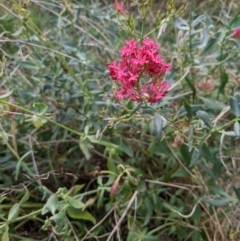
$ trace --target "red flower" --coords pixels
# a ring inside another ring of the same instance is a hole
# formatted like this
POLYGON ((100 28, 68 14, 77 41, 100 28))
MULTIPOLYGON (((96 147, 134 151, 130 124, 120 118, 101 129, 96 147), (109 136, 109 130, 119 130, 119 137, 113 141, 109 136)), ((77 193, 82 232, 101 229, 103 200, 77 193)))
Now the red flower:
POLYGON ((213 85, 208 81, 204 81, 206 82, 203 82, 198 85, 199 89, 206 91, 209 91, 213 89, 213 85))
POLYGON ((115 98, 118 100, 126 99, 130 99, 134 101, 139 102, 147 101, 151 103, 155 103, 161 100, 167 93, 167 89, 170 85, 162 80, 164 74, 171 68, 170 64, 165 63, 161 56, 158 52, 159 48, 159 45, 149 38, 145 38, 141 45, 134 39, 126 41, 124 46, 120 49, 121 57, 120 61, 118 63, 115 59, 112 63, 107 64, 110 75, 114 81, 116 81, 120 87, 120 89, 115 91, 115 98))
POLYGON ((124 14, 126 13, 124 6, 124 2, 122 1, 120 2, 115 2, 113 5, 113 6, 119 13, 124 14))
POLYGON ((240 39, 240 27, 237 27, 233 32, 231 35, 232 38, 240 39))

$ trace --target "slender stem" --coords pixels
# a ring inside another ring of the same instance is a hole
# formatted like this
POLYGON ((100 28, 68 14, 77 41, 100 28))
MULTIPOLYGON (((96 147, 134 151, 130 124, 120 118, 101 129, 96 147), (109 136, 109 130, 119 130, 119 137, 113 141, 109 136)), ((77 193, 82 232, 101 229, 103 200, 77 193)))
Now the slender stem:
MULTIPOLYGON (((50 119, 51 118, 44 117, 44 119, 53 124, 61 128, 78 135, 78 136, 82 136, 84 134, 82 133, 81 133, 70 128, 55 121, 50 119)), ((0 103, 2 103, 13 107, 28 113, 36 116, 43 117, 41 116, 36 113, 34 113, 34 112, 20 106, 16 105, 4 100, 0 99, 0 103)))
MULTIPOLYGON (((21 208, 29 209, 36 208, 41 208, 45 205, 42 203, 23 203, 22 205, 21 203, 21 208)), ((11 209, 13 205, 11 204, 1 204, 0 207, 1 211, 3 209, 11 209)))
POLYGON ((107 241, 110 241, 113 235, 117 230, 121 224, 123 220, 127 214, 131 206, 138 194, 138 191, 136 190, 129 201, 129 202, 121 217, 118 221, 110 234, 107 239, 107 241))

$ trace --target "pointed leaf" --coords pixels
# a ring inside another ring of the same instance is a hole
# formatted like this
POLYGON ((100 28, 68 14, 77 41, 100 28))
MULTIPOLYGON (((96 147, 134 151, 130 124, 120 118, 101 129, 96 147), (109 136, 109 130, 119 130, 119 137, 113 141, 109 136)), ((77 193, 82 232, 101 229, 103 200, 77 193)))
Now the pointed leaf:
POLYGON ((33 105, 34 109, 35 108, 34 112, 37 114, 42 116, 43 115, 47 112, 48 108, 48 106, 42 103, 36 102, 34 102, 33 105))
POLYGON ((22 162, 26 156, 27 157, 30 153, 31 155, 32 151, 29 151, 23 155, 18 162, 16 167, 15 180, 17 180, 19 175, 20 169, 22 162))
POLYGON ((20 202, 20 204, 22 204, 26 202, 29 198, 30 197, 28 189, 26 189, 26 193, 25 194, 22 198, 20 202))
POLYGON ((238 199, 240 200, 240 188, 238 188, 233 185, 233 188, 238 199))
POLYGON ((226 131, 225 130, 224 135, 231 137, 236 137, 237 136, 235 132, 236 131, 226 131))
POLYGON ((54 221, 56 223, 60 222, 60 223, 64 222, 62 221, 65 220, 66 216, 66 213, 62 211, 60 211, 60 212, 50 217, 49 219, 54 221))
POLYGON ((203 102, 205 107, 205 109, 215 110, 217 111, 221 111, 225 106, 222 102, 216 101, 217 100, 211 98, 199 97, 203 102))
POLYGON ((8 97, 12 94, 13 91, 10 91, 2 95, 0 95, 0 99, 4 99, 8 97))
POLYGON ((234 131, 238 137, 240 134, 240 125, 238 121, 237 120, 234 124, 234 131))
POLYGON ((79 144, 79 146, 81 150, 88 161, 91 157, 91 154, 90 153, 86 142, 84 141, 80 141, 79 144))
POLYGON ((79 184, 74 186, 68 191, 69 196, 70 195, 75 195, 86 185, 84 184, 79 184))
POLYGON ((192 124, 189 128, 188 133, 188 151, 191 152, 193 147, 193 136, 194 128, 192 124))
POLYGON ((231 96, 229 102, 232 113, 237 117, 239 117, 239 113, 240 113, 239 109, 239 105, 238 100, 236 97, 231 96))
POLYGON ((80 209, 84 207, 84 203, 70 196, 67 196, 66 200, 67 200, 69 205, 77 209, 80 209))
POLYGON ((48 199, 45 205, 43 206, 42 211, 42 215, 43 215, 49 212, 49 211, 53 214, 55 214, 55 212, 59 207, 59 202, 58 198, 56 194, 52 194, 48 199))
POLYGON ((142 106, 142 103, 139 103, 132 111, 130 115, 131 116, 135 114, 142 106))
POLYGON ((191 106, 184 101, 184 106, 187 113, 188 120, 192 120, 193 113, 192 112, 191 106))
POLYGON ((116 164, 115 166, 114 159, 110 156, 107 161, 107 166, 109 171, 116 173, 117 171, 116 164))
POLYGON ((17 203, 13 205, 8 214, 8 221, 12 221, 16 220, 17 216, 18 217, 20 205, 21 204, 17 203))
POLYGON ((81 209, 78 209, 74 208, 70 206, 67 208, 67 212, 70 217, 74 219, 83 220, 89 221, 93 223, 94 224, 96 224, 96 220, 95 219, 89 212, 80 210, 81 209))
POLYGON ((4 232, 2 236, 2 239, 0 240, 5 241, 9 241, 8 227, 7 227, 4 232))
POLYGON ((17 61, 19 65, 23 67, 24 68, 28 69, 37 70, 39 69, 39 66, 38 66, 34 63, 30 61, 17 61))
POLYGON ((95 196, 90 198, 89 198, 85 204, 84 205, 83 209, 81 210, 84 210, 89 207, 91 206, 96 202, 97 196, 95 196))
POLYGON ((224 94, 225 90, 224 92, 225 87, 228 82, 228 76, 224 69, 222 68, 221 67, 220 74, 220 82, 219 93, 223 94, 224 96, 224 94))
POLYGON ((194 165, 200 161, 201 151, 199 150, 194 150, 192 154, 191 161, 189 166, 190 168, 194 166, 194 165))
POLYGON ((160 114, 156 113, 155 112, 154 118, 154 122, 155 130, 157 135, 157 139, 160 140, 162 132, 163 122, 163 120, 160 114))
POLYGON ((214 198, 212 199, 208 197, 204 197, 206 198, 203 198, 203 201, 211 205, 211 206, 218 207, 226 206, 229 202, 230 200, 227 198, 214 198))
POLYGON ((212 128, 212 124, 209 117, 207 112, 200 110, 198 112, 197 110, 197 115, 204 123, 204 124, 210 128, 212 128))

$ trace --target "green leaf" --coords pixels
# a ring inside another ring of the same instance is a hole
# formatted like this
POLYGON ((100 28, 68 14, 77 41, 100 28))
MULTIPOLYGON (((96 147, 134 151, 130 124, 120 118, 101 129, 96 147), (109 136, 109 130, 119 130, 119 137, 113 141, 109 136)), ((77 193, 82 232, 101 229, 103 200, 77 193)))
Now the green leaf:
POLYGON ((177 29, 184 30, 188 31, 189 30, 189 26, 187 21, 182 18, 176 18, 174 21, 174 25, 177 29))
POLYGON ((49 212, 49 211, 53 214, 55 214, 55 212, 59 207, 59 202, 58 198, 56 194, 52 194, 48 199, 45 205, 43 206, 42 211, 42 215, 43 215, 49 212))
POLYGON ((212 128, 212 124, 209 117, 207 112, 200 110, 198 112, 197 110, 197 115, 204 123, 207 127, 212 128))
POLYGON ((2 95, 0 95, 0 99, 4 99, 8 97, 12 94, 13 91, 10 91, 2 95))
POLYGON ((160 140, 162 134, 163 120, 160 114, 159 113, 155 113, 154 118, 154 122, 155 130, 157 135, 157 139, 160 140))
POLYGON ((59 43, 59 45, 60 45, 66 50, 73 51, 77 51, 78 49, 77 45, 71 42, 62 42, 64 43, 59 43))
POLYGON ((224 135, 231 137, 237 137, 236 133, 234 132, 236 131, 226 131, 225 130, 224 135))
POLYGON ((67 196, 66 200, 68 201, 68 204, 76 209, 82 209, 84 207, 84 203, 70 196, 67 196))
POLYGON ((207 109, 219 111, 221 111, 225 106, 224 104, 211 98, 199 97, 203 102, 204 103, 204 107, 207 109))
POLYGON ((122 138, 122 142, 121 145, 122 151, 130 157, 133 157, 134 156, 132 148, 130 144, 128 143, 122 138))
POLYGON ((67 212, 70 217, 74 219, 83 220, 89 221, 93 223, 94 224, 96 224, 96 220, 95 219, 89 212, 80 210, 81 209, 72 208, 74 207, 70 206, 67 208, 67 212))
MULTIPOLYGON (((181 106, 178 111, 176 115, 177 118, 185 116, 187 113, 187 111, 185 107, 183 106, 181 106)), ((203 108, 202 105, 190 105, 192 113, 194 113, 199 110, 203 108)))
POLYGON ((189 152, 189 148, 186 146, 188 145, 182 144, 180 148, 180 152, 184 161, 184 163, 188 166, 190 165, 191 157, 191 152, 189 152))
POLYGON ((116 164, 115 166, 114 160, 110 155, 107 161, 107 166, 109 171, 116 173, 117 171, 116 164))
POLYGON ((239 107, 238 99, 234 96, 235 97, 231 96, 229 102, 232 113, 237 117, 239 117, 239 112, 240 114, 239 107))
POLYGON ((9 229, 7 226, 2 236, 2 239, 0 240, 5 241, 9 241, 10 240, 9 237, 8 229, 9 229))
POLYGON ((199 16, 195 19, 193 21, 191 24, 191 25, 193 28, 197 26, 198 24, 203 22, 203 19, 204 21, 206 16, 205 15, 201 15, 199 16))
POLYGON ((114 144, 109 141, 110 142, 102 140, 97 140, 95 136, 95 135, 93 136, 88 136, 88 138, 90 141, 91 142, 97 144, 102 145, 111 149, 111 148, 115 148, 118 149, 118 146, 114 144))
POLYGON ((15 180, 17 180, 19 175, 20 169, 22 162, 28 155, 32 153, 32 151, 29 151, 23 155, 18 162, 16 166, 15 180))
POLYGON ((64 221, 66 217, 66 213, 62 211, 60 211, 60 212, 50 217, 49 219, 54 221, 55 223, 59 223, 60 224, 64 221))
POLYGON ((87 160, 89 160, 91 157, 91 155, 89 151, 89 148, 93 148, 93 147, 89 142, 87 139, 81 140, 80 138, 79 145, 79 146, 84 155, 87 160))
POLYGON ((229 202, 230 200, 227 198, 214 198, 212 199, 208 197, 204 197, 203 200, 205 202, 211 205, 212 206, 217 207, 221 207, 226 206, 229 202))
POLYGON ((131 116, 135 114, 142 106, 142 103, 139 103, 132 111, 130 115, 131 116))
POLYGON ((42 103, 36 102, 34 102, 33 105, 34 109, 35 107, 34 112, 38 115, 43 116, 47 111, 48 110, 48 106, 42 103))
POLYGON ((186 102, 184 100, 184 106, 187 113, 187 116, 189 121, 192 120, 193 113, 192 112, 191 106, 186 102))
POLYGON ((47 124, 47 120, 43 117, 37 116, 38 115, 33 115, 32 119, 33 125, 36 127, 34 128, 39 128, 42 127, 46 122, 47 124))
POLYGON ((238 121, 237 120, 234 124, 234 131, 238 137, 240 134, 240 125, 238 121))
POLYGON ((233 185, 232 185, 235 193, 238 199, 240 200, 240 188, 238 188, 233 185))
POLYGON ((196 208, 196 209, 192 217, 193 222, 194 220, 195 225, 197 225, 200 221, 202 216, 201 213, 202 215, 201 207, 200 209, 199 204, 196 208))
POLYGON ((190 168, 194 166, 195 164, 200 162, 201 150, 194 150, 192 154, 191 161, 189 166, 190 168))
POLYGON ((217 45, 218 41, 222 34, 221 32, 217 32, 214 37, 213 37, 209 39, 207 44, 205 48, 203 50, 201 54, 202 55, 206 55, 210 53, 214 48, 217 45))
POLYGON ((238 12, 237 10, 235 15, 231 20, 229 24, 229 26, 233 27, 234 28, 239 26, 240 24, 240 17, 239 10, 238 12))
POLYGON ((17 216, 18 218, 20 205, 21 204, 17 203, 13 205, 10 210, 8 214, 8 221, 12 221, 16 220, 17 216))
POLYGON ((203 50, 201 54, 201 55, 205 55, 212 51, 216 44, 217 44, 218 40, 218 39, 214 37, 209 39, 207 44, 203 50))
POLYGON ((104 202, 104 196, 105 190, 103 189, 102 188, 99 194, 98 193, 97 207, 98 208, 102 207, 104 202))
POLYGON ((194 128, 192 124, 189 128, 188 133, 188 151, 191 152, 193 147, 193 138, 194 128))
POLYGON ((145 181, 140 179, 138 182, 138 191, 143 193, 147 191, 146 181, 145 183, 145 181))
POLYGON ((199 231, 195 230, 194 230, 191 236, 192 237, 192 241, 202 241, 203 240, 199 231))
POLYGON ((25 191, 26 189, 26 192, 24 196, 22 198, 20 202, 20 204, 22 204, 26 202, 29 198, 30 197, 28 189, 26 187, 25 191))
POLYGON ((24 68, 34 70, 38 70, 39 68, 39 66, 38 66, 34 63, 30 61, 17 61, 19 65, 23 67, 24 68))
POLYGON ((85 206, 81 209, 84 210, 89 207, 94 206, 92 205, 96 203, 97 196, 92 196, 94 197, 90 197, 86 202, 84 205, 85 206))
POLYGON ((219 93, 223 94, 224 96, 224 91, 225 87, 228 82, 228 76, 224 69, 222 67, 220 70, 220 80, 219 93))
POLYGON ((86 185, 84 184, 79 184, 74 186, 70 189, 68 193, 69 195, 70 193, 71 192, 72 195, 77 195, 75 194, 79 193, 79 191, 86 185), (73 190, 71 191, 70 192, 71 189, 73 190))

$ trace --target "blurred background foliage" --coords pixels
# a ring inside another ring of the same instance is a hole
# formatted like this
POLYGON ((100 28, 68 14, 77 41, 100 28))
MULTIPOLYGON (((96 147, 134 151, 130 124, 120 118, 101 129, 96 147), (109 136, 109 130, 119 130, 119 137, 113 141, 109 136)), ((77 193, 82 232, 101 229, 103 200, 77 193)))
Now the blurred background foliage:
POLYGON ((0 102, 1 114, 0 131, 1 135, 0 156, 0 235, 2 240, 129 240, 163 241, 184 240, 239 240, 239 200, 240 196, 239 167, 239 141, 240 131, 239 118, 240 114, 239 99, 240 41, 230 36, 235 28, 240 26, 240 4, 238 0, 204 1, 124 1, 128 15, 120 15, 111 5, 116 1, 98 0, 36 0, 28 1, 2 0, 0 4, 0 102), (119 49, 126 39, 140 37, 144 25, 144 34, 158 42, 163 59, 173 65, 165 79, 174 86, 165 99, 151 108, 128 101, 116 102, 113 97, 113 84, 108 73, 106 64, 119 57, 119 49), (155 125, 159 120, 156 113, 160 113, 164 122, 159 130, 155 125), (142 13, 143 8, 148 12, 144 20, 142 13))

